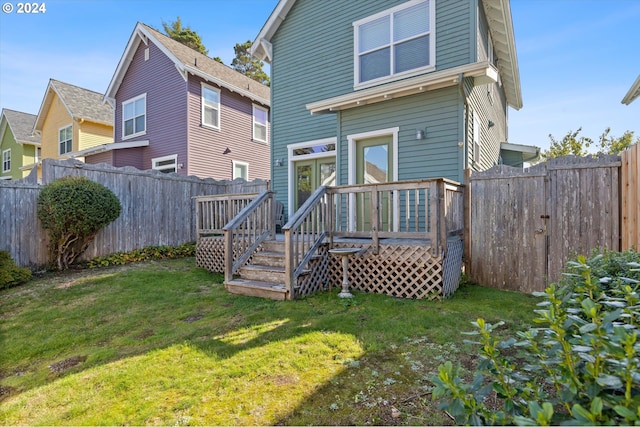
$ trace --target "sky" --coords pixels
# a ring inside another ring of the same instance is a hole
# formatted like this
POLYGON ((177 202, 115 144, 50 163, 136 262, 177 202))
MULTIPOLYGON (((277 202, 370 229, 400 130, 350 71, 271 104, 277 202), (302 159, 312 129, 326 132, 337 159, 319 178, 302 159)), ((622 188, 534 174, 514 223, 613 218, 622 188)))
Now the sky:
MULTIPOLYGON (((551 134, 559 140, 570 131, 583 130, 580 134, 596 140, 608 126, 613 136, 620 136, 628 129, 640 138, 640 98, 627 106, 620 102, 640 73, 640 0, 510 0, 524 108, 518 111, 509 108, 509 142, 548 148, 551 134)), ((184 26, 189 26, 200 35, 212 58, 218 56, 228 65, 234 57, 233 45, 255 39, 278 0, 48 0, 37 4, 46 6, 38 13, 17 13, 19 2, 0 0, 0 107, 37 115, 50 77, 102 93, 106 90, 137 21, 158 29, 180 17, 184 26)))

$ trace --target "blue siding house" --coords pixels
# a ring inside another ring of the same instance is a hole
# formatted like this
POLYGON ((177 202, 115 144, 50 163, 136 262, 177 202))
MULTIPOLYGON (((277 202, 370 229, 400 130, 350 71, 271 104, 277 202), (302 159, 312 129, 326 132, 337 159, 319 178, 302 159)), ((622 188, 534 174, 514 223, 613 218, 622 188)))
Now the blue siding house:
POLYGON ((441 177, 462 182, 465 169, 483 170, 499 163, 519 165, 536 155, 536 149, 508 142, 507 108, 521 109, 522 103, 518 66, 509 0, 280 0, 253 43, 251 54, 271 64, 271 130, 272 188, 291 216, 319 186, 376 183, 441 177))

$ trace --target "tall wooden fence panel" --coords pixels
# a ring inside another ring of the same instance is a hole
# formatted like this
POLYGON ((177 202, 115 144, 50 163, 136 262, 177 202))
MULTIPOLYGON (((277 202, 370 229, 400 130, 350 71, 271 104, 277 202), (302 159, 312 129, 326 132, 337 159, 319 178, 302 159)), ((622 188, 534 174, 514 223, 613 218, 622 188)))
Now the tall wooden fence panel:
MULTIPOLYGON (((118 219, 100 231, 85 253, 84 259, 151 246, 176 245, 196 241, 195 206, 194 196, 247 192, 254 193, 267 189, 268 182, 260 180, 249 182, 243 180, 227 181, 218 181, 211 179, 201 179, 191 176, 185 177, 174 174, 163 174, 157 171, 141 171, 131 167, 115 168, 105 165, 93 165, 73 160, 63 161, 44 159, 42 167, 42 185, 66 176, 84 176, 109 188, 120 200, 122 211, 118 219)), ((36 202, 39 189, 35 184, 0 184, 0 207, 5 218, 5 210, 12 221, 0 220, 0 235, 12 237, 0 240, 0 250, 8 250, 19 265, 36 266, 45 264, 47 260, 46 235, 38 223, 36 202), (14 206, 19 206, 20 212, 16 211, 14 206), (32 212, 23 216, 22 212, 32 212)))
POLYGON ((469 178, 470 204, 470 276, 478 283, 496 288, 528 292, 544 290, 547 284, 558 279, 568 259, 579 253, 588 254, 595 247, 620 250, 619 179, 620 160, 618 156, 606 156, 598 158, 579 158, 569 156, 548 161, 525 170, 499 165, 487 171, 471 174, 469 178))
POLYGON ((39 224, 36 207, 40 186, 36 184, 20 183, 13 181, 0 181, 0 250, 4 250, 9 252, 17 265, 24 266, 41 265, 45 263, 40 260, 46 260, 48 239, 46 234, 39 224))
POLYGON ((471 253, 471 274, 474 281, 484 285, 501 289, 528 292, 544 289, 546 270, 546 244, 545 223, 546 208, 545 187, 546 174, 544 170, 532 170, 524 174, 522 170, 506 166, 497 166, 487 171, 470 175, 471 205, 470 245, 471 253))
POLYGON ((621 211, 622 220, 621 235, 622 240, 621 247, 622 250, 634 249, 640 251, 640 151, 640 144, 635 144, 621 154, 621 200, 622 198, 621 211))

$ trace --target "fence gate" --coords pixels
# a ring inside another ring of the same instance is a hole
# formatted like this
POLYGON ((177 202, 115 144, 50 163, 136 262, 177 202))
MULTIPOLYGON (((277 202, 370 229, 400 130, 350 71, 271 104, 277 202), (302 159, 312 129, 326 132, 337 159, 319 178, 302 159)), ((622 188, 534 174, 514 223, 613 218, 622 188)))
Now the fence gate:
POLYGON ((592 249, 597 247, 620 250, 619 172, 620 160, 618 156, 605 156, 597 158, 583 158, 568 156, 548 161, 525 170, 503 166, 497 166, 487 171, 474 173, 469 177, 468 188, 470 192, 470 273, 473 281, 496 288, 524 292, 542 291, 550 283, 558 280, 568 260, 577 254, 589 254, 592 249))

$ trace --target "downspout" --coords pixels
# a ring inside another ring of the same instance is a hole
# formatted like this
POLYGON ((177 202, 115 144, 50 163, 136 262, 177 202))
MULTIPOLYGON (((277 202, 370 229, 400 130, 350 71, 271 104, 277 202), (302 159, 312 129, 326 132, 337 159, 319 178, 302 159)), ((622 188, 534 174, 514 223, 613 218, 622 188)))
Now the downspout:
POLYGON ((463 144, 463 171, 469 167, 468 162, 469 157, 468 152, 468 145, 467 140, 468 134, 466 125, 468 121, 467 112, 468 114, 468 104, 464 88, 463 78, 464 79, 463 73, 460 73, 458 77, 458 88, 463 101, 464 109, 462 115, 462 139, 461 143, 463 144))

